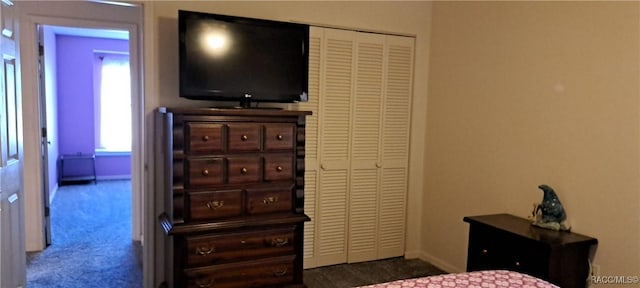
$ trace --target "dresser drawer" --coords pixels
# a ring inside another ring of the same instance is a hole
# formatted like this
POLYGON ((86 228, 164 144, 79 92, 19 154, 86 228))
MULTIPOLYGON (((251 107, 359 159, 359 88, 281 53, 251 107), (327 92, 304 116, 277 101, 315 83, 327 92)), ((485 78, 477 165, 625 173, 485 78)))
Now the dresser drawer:
POLYGON ((293 155, 268 155, 264 157, 264 181, 274 181, 293 180, 293 155))
POLYGON ((261 173, 262 169, 261 160, 259 157, 227 157, 228 169, 228 183, 231 184, 254 183, 261 181, 261 173))
POLYGON ((257 124, 249 124, 236 123, 232 124, 227 124, 228 128, 228 152, 256 152, 260 151, 261 137, 261 125, 257 124))
POLYGON ((242 190, 230 190, 228 191, 215 191, 193 192, 188 192, 188 203, 190 219, 194 221, 205 220, 210 220, 238 216, 242 214, 242 190))
POLYGON ((196 159, 187 159, 185 167, 187 178, 185 183, 187 187, 209 187, 222 184, 224 183, 224 158, 198 158, 196 159))
POLYGON ((224 125, 220 124, 200 122, 189 122, 186 126, 186 141, 187 153, 192 154, 215 154, 224 152, 224 141, 223 133, 224 125))
POLYGON ((212 235, 189 237, 186 238, 187 253, 186 257, 188 267, 193 267, 225 263, 255 258, 262 258, 293 254, 294 252, 294 227, 289 228, 260 231, 219 235, 212 235))
POLYGON ((246 214, 252 215, 280 212, 292 212, 292 186, 282 186, 280 187, 258 188, 250 188, 246 190, 246 214))
POLYGON ((264 130, 264 151, 293 150, 295 140, 294 135, 295 128, 294 124, 266 124, 264 130))
POLYGON ((201 288, 207 288, 211 287, 220 288, 272 287, 279 287, 293 282, 295 255, 263 259, 249 262, 236 263, 227 265, 212 266, 200 268, 185 269, 186 279, 186 287, 201 288))

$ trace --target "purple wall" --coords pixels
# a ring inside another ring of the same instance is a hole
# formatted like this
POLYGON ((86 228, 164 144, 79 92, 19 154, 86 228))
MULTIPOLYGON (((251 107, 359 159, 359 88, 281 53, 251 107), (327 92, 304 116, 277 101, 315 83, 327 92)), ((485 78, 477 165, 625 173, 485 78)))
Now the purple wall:
MULTIPOLYGON (((57 35, 56 40, 57 74, 58 126, 59 154, 95 153, 94 89, 94 50, 127 52, 130 44, 125 40, 119 40, 57 35)), ((96 161, 96 170, 98 177, 106 178, 131 174, 131 164, 130 155, 126 156, 97 156, 96 161)))

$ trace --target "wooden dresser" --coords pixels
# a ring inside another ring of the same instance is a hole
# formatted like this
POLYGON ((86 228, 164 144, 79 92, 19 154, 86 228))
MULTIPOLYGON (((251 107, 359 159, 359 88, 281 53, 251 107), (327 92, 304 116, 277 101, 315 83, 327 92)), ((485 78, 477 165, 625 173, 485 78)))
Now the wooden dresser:
POLYGON ((164 250, 166 286, 178 288, 183 287, 303 287, 303 224, 310 219, 304 214, 304 174, 305 116, 311 112, 268 109, 182 109, 160 108, 157 114, 156 129, 156 161, 163 161, 162 168, 156 168, 156 178, 161 189, 157 193, 157 205, 165 208, 158 217, 166 236, 164 250))
POLYGON ((464 221, 470 224, 467 266, 467 271, 472 271, 492 269, 504 269, 526 273, 551 282, 563 288, 586 288, 589 274, 589 262, 592 258, 597 245, 597 239, 575 233, 563 231, 555 231, 532 226, 530 221, 526 219, 507 214, 497 214, 468 217, 464 217, 464 221))

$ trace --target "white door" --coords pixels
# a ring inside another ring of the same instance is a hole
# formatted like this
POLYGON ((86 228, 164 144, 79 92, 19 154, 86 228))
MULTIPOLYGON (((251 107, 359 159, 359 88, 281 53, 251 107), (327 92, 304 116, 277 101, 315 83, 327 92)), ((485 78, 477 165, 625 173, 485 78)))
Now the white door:
POLYGON ((26 275, 25 264, 26 258, 24 242, 23 204, 22 173, 22 121, 19 73, 19 62, 17 57, 18 44, 15 26, 15 8, 10 1, 3 0, 0 9, 0 24, 2 28, 0 39, 0 50, 2 57, 2 69, 0 69, 0 201, 0 222, 2 233, 0 239, 0 260, 1 266, 0 287, 26 287, 26 275))

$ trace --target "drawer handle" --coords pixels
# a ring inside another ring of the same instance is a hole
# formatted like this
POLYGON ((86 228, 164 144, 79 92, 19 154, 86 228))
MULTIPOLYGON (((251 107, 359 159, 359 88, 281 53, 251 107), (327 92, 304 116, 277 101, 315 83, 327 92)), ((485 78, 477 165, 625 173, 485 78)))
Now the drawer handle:
POLYGON ((277 166, 275 170, 278 172, 282 172, 283 171, 283 167, 281 166, 277 166))
POLYGON ((247 174, 248 173, 248 169, 244 167, 240 170, 241 174, 247 174))
POLYGON ((246 135, 242 135, 240 139, 242 140, 240 141, 244 141, 248 140, 248 136, 246 135))
POLYGON ((286 274, 288 270, 286 267, 278 270, 273 269, 275 270, 273 270, 273 275, 279 277, 286 275, 286 274))
POLYGON ((280 141, 283 140, 283 136, 279 134, 276 136, 276 139, 280 141))
POLYGON ((215 210, 224 206, 224 201, 220 200, 221 201, 215 200, 213 201, 211 201, 207 202, 206 206, 210 209, 215 210))
POLYGON ((205 143, 206 142, 209 140, 209 136, 207 135, 206 135, 202 137, 202 139, 205 143))
POLYGON ((209 246, 211 247, 197 247, 195 253, 197 254, 195 255, 205 256, 213 253, 214 251, 215 253, 215 247, 213 246, 209 246))
POLYGON ((277 203, 279 199, 277 196, 268 196, 263 199, 263 204, 265 205, 269 205, 277 203))
POLYGON ((271 246, 276 247, 281 247, 289 243, 287 238, 275 238, 271 240, 271 246))
POLYGON ((204 169, 202 172, 202 175, 205 176, 209 175, 209 173, 208 169, 204 169))
POLYGON ((209 278, 205 279, 199 279, 195 280, 195 284, 200 288, 208 288, 213 286, 214 282, 214 280, 209 278))

